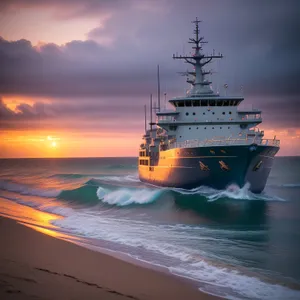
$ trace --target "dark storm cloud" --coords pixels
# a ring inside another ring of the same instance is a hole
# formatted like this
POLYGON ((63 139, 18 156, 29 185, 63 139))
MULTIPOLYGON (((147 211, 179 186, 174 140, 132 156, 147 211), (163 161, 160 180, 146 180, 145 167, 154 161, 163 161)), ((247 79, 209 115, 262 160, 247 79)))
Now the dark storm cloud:
POLYGON ((99 103, 95 101, 87 101, 75 104, 69 101, 58 102, 49 103, 37 102, 32 105, 29 105, 24 103, 17 105, 14 110, 9 109, 0 97, 0 129, 8 129, 19 128, 23 126, 27 128, 38 128, 45 127, 45 124, 51 125, 51 129, 55 126, 61 127, 63 123, 64 128, 67 126, 74 128, 78 127, 82 129, 94 126, 95 130, 98 130, 105 127, 107 129, 117 129, 121 124, 115 120, 127 119, 121 128, 124 130, 133 129, 133 123, 135 126, 142 123, 143 113, 143 108, 140 104, 133 107, 126 102, 120 103, 116 106, 113 102, 99 103), (137 116, 133 121, 132 119, 132 114, 136 114, 137 116))
POLYGON ((254 99, 250 98, 248 102, 251 103, 255 103, 255 107, 259 107, 262 111, 263 121, 263 127, 288 128, 296 128, 300 126, 299 118, 300 114, 299 97, 295 96, 296 97, 282 98, 283 97, 271 98, 271 99, 263 97, 259 97, 258 99, 254 99))
MULTIPOLYGON (((135 107, 136 99, 140 96, 141 104, 146 101, 150 92, 155 94, 156 88, 155 72, 157 63, 161 64, 162 90, 168 89, 168 96, 182 95, 184 89, 183 78, 177 77, 176 72, 186 70, 188 66, 171 59, 172 53, 190 52, 188 43, 184 45, 192 31, 191 19, 198 15, 204 21, 201 25, 201 32, 210 43, 205 46, 206 52, 221 51, 225 56, 218 68, 217 62, 211 67, 219 73, 212 78, 221 87, 225 83, 229 84, 228 93, 238 91, 242 84, 246 97, 253 96, 254 102, 286 126, 293 126, 298 122, 300 93, 300 41, 298 37, 300 30, 300 1, 201 1, 197 0, 183 1, 178 0, 154 1, 117 0, 113 1, 36 1, 26 1, 26 6, 49 8, 56 8, 56 14, 63 18, 73 18, 106 14, 112 15, 104 25, 87 33, 88 41, 72 41, 63 46, 52 44, 46 44, 38 49, 25 40, 15 41, 0 40, 0 94, 22 94, 65 98, 76 105, 85 97, 99 98, 98 103, 90 109, 82 106, 80 111, 72 113, 90 115, 102 105, 106 115, 119 116, 117 111, 123 109, 122 102, 125 97, 128 107, 135 107), (112 46, 103 46, 101 41, 112 39, 112 46)), ((5 11, 24 7, 25 1, 1 1, 0 10, 5 11)), ((53 117, 59 117, 73 110, 69 106, 65 111, 62 104, 55 108, 53 117)), ((135 116, 133 112, 126 117, 135 116)))
POLYGON ((22 94, 37 95, 60 96, 72 96, 111 95, 115 96, 124 95, 141 95, 148 94, 155 81, 155 66, 143 69, 142 62, 128 61, 124 63, 122 55, 118 55, 117 51, 110 51, 102 47, 93 41, 73 41, 61 47, 53 44, 44 45, 39 50, 35 48, 28 41, 23 40, 12 42, 0 38, 0 62, 1 66, 0 75, 0 93, 4 94, 22 94))
MULTIPOLYGON (((180 51, 192 30, 190 21, 195 13, 204 18, 203 31, 208 40, 213 41, 205 48, 209 51, 215 48, 225 55, 219 75, 219 81, 226 82, 232 87, 242 84, 247 92, 253 94, 284 94, 290 95, 299 94, 300 66, 300 40, 296 37, 300 29, 300 19, 297 14, 300 9, 300 1, 227 1, 225 6, 223 1, 208 2, 204 1, 174 1, 154 2, 155 11, 140 11, 132 3, 151 3, 147 1, 128 1, 126 10, 120 6, 123 1, 78 1, 26 1, 26 5, 36 7, 53 7, 65 9, 71 7, 85 7, 87 13, 94 13, 104 8, 114 13, 104 27, 96 28, 87 34, 91 39, 114 38, 114 44, 111 48, 102 46, 92 40, 84 41, 73 41, 61 47, 54 44, 45 45, 38 51, 27 41, 8 42, 2 39, 0 43, 0 62, 2 67, 0 73, 0 93, 18 93, 58 95, 119 95, 126 94, 141 95, 149 92, 154 86, 155 64, 161 63, 166 75, 166 84, 171 91, 181 92, 175 72, 187 68, 186 65, 171 62, 172 52, 180 51)), ((14 7, 22 7, 25 1, 2 1, 2 10, 14 7)), ((185 44, 185 50, 187 53, 189 45, 185 44)))

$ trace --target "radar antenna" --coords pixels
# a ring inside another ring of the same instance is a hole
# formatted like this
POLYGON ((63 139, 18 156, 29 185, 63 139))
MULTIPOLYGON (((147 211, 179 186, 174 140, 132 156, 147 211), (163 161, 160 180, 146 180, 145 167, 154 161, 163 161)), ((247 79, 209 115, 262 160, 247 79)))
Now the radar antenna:
POLYGON ((190 75, 195 76, 193 80, 187 79, 190 84, 192 80, 192 89, 187 93, 193 96, 208 94, 214 94, 210 86, 211 82, 205 79, 205 75, 211 74, 211 71, 207 72, 202 68, 216 58, 223 58, 223 55, 219 53, 220 54, 215 55, 214 50, 212 55, 206 55, 202 54, 202 45, 208 43, 204 39, 204 37, 200 37, 199 23, 202 22, 196 18, 196 20, 191 22, 196 25, 194 30, 195 38, 189 38, 189 43, 194 44, 193 49, 195 50, 193 55, 188 56, 186 55, 178 55, 173 54, 173 59, 181 59, 185 60, 185 62, 190 64, 194 66, 194 71, 192 72, 187 71, 184 75, 186 76, 190 75))

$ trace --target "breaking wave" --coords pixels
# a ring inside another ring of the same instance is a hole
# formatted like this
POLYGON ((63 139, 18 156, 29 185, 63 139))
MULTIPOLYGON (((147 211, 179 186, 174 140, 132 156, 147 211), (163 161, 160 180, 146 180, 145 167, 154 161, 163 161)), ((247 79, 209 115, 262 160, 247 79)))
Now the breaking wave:
POLYGON ((228 186, 225 190, 217 190, 206 186, 202 186, 189 190, 182 189, 176 188, 170 190, 180 194, 185 195, 195 195, 204 196, 207 201, 211 202, 219 200, 253 200, 276 201, 285 201, 285 200, 276 196, 271 196, 264 193, 259 194, 255 194, 250 191, 250 184, 248 183, 241 188, 236 185, 232 185, 228 186))
POLYGON ((128 175, 126 176, 104 176, 100 178, 91 179, 86 182, 77 188, 73 189, 60 190, 56 189, 43 189, 7 180, 0 180, 0 189, 24 195, 38 196, 45 198, 56 198, 60 200, 85 204, 95 204, 101 202, 106 204, 119 206, 121 207, 136 204, 140 205, 152 203, 156 201, 164 194, 177 195, 181 195, 189 197, 194 200, 212 202, 216 201, 237 200, 242 200, 246 201, 250 200, 277 201, 286 201, 276 196, 271 196, 264 193, 260 194, 252 194, 247 183, 243 188, 233 185, 224 190, 217 190, 209 187, 203 186, 189 190, 177 188, 148 187, 144 185, 138 187, 129 185, 134 182, 139 182, 135 175, 128 175), (116 181, 116 185, 111 183, 116 181), (122 183, 121 187, 118 183, 122 183), (126 182, 129 186, 126 187, 126 182))
POLYGON ((141 189, 139 190, 121 189, 113 191, 109 191, 101 187, 97 188, 97 195, 100 200, 105 203, 118 206, 125 206, 135 204, 148 204, 156 201, 159 196, 160 196, 161 192, 160 190, 153 190, 141 189))

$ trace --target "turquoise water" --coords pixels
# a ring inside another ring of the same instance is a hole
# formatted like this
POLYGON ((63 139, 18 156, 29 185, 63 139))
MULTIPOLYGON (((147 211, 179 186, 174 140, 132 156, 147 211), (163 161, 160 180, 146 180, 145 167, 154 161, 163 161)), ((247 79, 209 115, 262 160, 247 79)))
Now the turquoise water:
POLYGON ((201 187, 191 190, 159 188, 141 183, 137 177, 137 158, 37 159, 22 159, 0 160, 0 214, 17 219, 25 223, 48 227, 55 226, 52 230, 70 235, 79 239, 82 246, 99 250, 105 249, 125 254, 135 259, 168 268, 172 273, 196 280, 200 290, 231 299, 300 299, 300 157, 295 157, 276 158, 265 191, 259 195, 251 194, 247 185, 241 189, 233 185, 222 191, 201 187), (58 217, 50 219, 48 224, 40 224, 41 213, 50 213, 58 217))

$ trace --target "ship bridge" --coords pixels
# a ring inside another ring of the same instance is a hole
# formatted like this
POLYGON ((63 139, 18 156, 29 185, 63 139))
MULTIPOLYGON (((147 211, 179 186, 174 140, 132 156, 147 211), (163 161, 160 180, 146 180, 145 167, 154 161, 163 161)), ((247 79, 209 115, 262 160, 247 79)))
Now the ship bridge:
POLYGON ((242 97, 238 96, 226 97, 222 97, 217 95, 211 96, 205 96, 199 97, 201 96, 193 97, 177 97, 170 100, 169 99, 169 103, 173 105, 175 107, 192 107, 207 106, 211 107, 216 106, 237 106, 245 99, 242 97))

